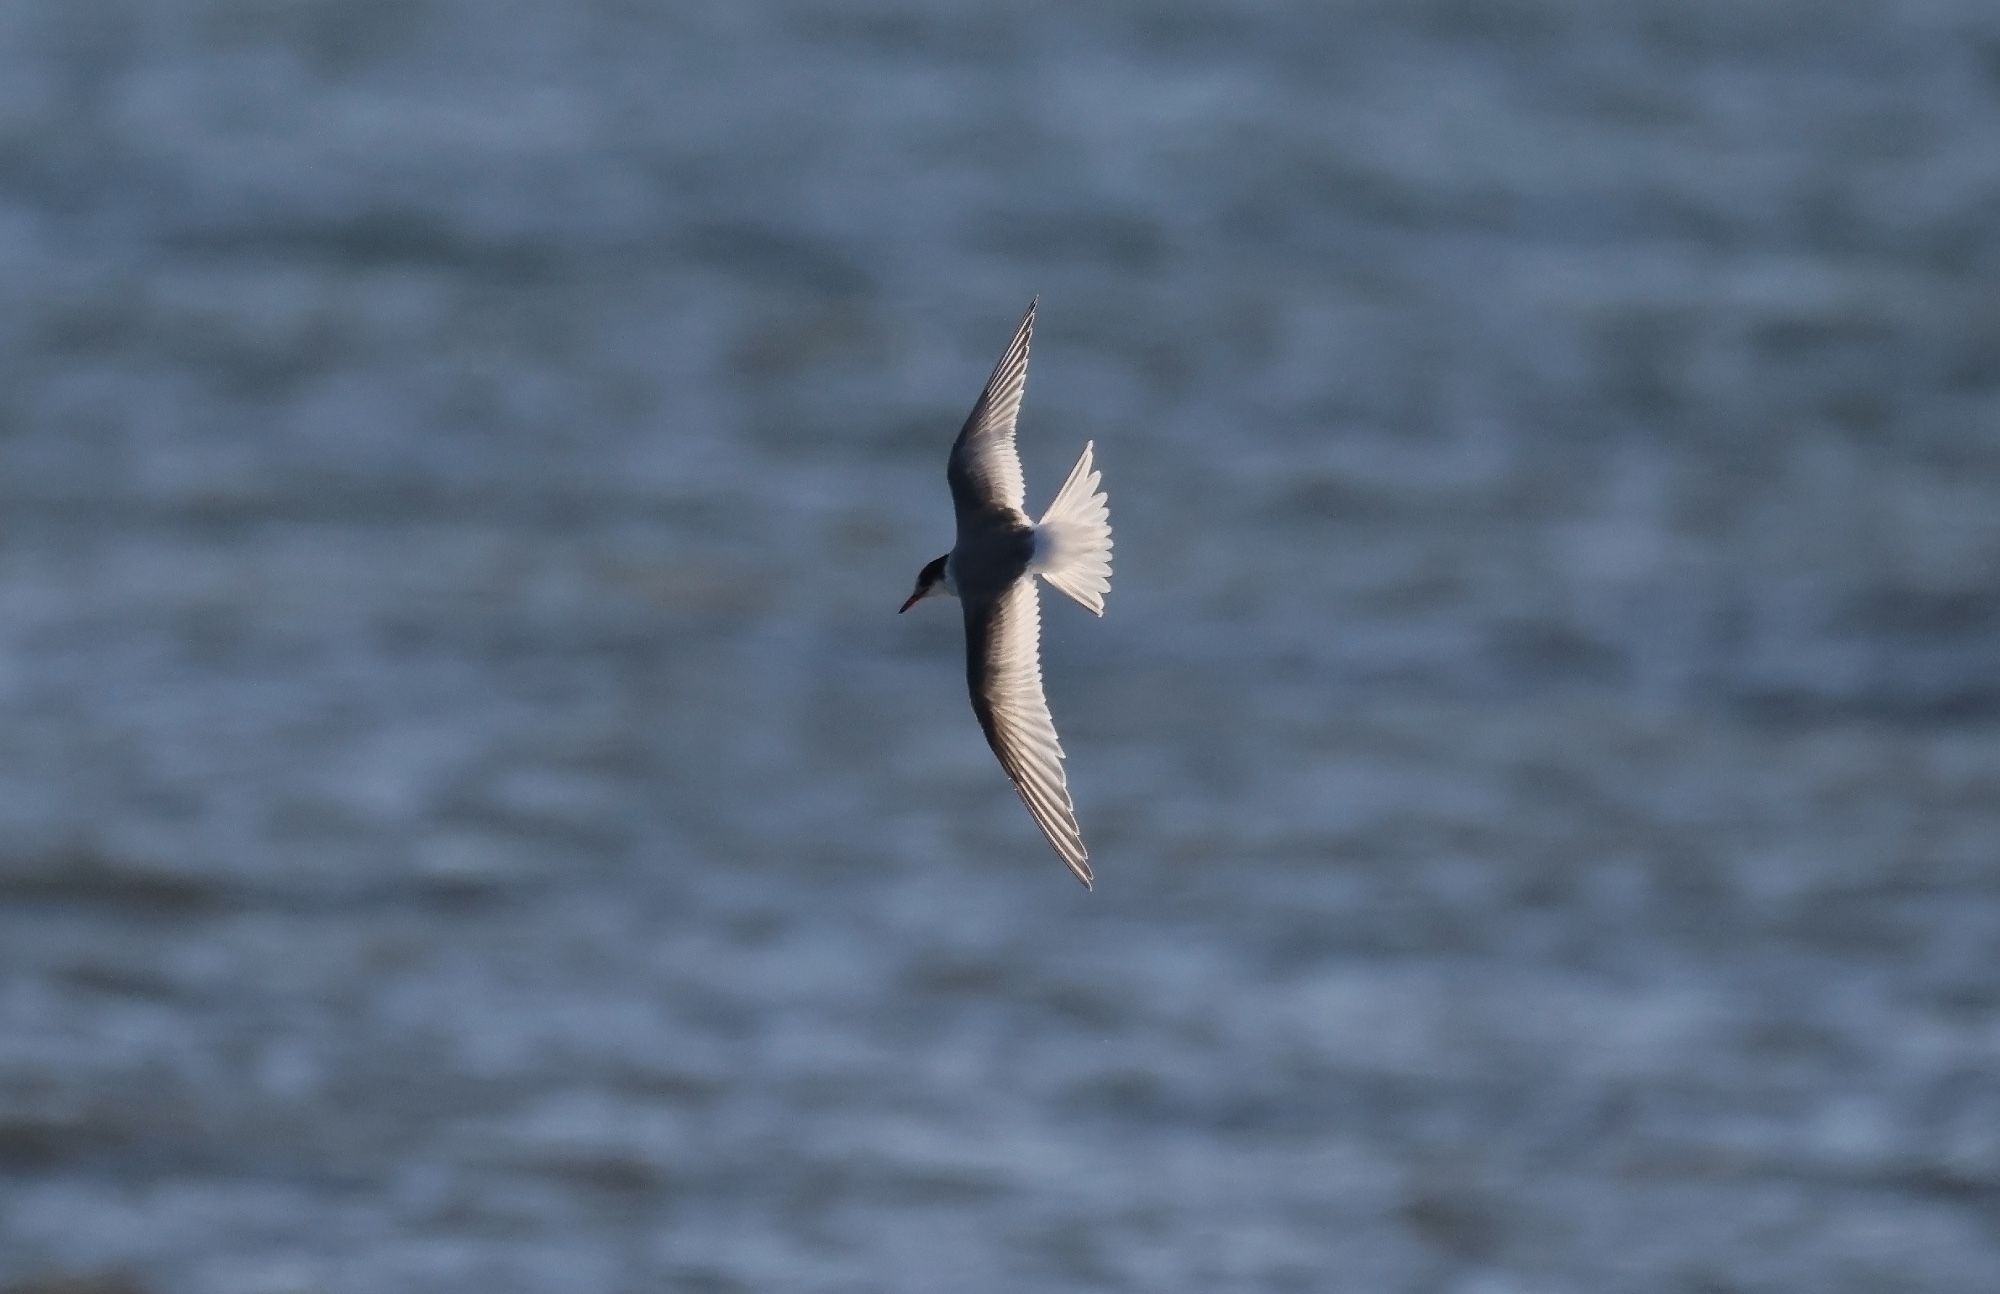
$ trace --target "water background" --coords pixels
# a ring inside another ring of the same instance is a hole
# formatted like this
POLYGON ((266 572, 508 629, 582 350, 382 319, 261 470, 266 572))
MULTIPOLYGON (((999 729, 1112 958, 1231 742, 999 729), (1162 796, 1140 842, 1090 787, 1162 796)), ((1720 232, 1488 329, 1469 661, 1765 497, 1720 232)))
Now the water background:
POLYGON ((1977 1292, 2000 1268, 2000 10, 1986 1, 1093 1, 962 8, 909 1, 16 0, 0 8, 0 1290, 142 1294, 397 1294, 402 1291, 1414 1291, 1454 1294, 1977 1292), (1118 532, 1108 617, 1046 603, 1047 684, 1101 884, 1086 896, 1035 834, 971 721, 953 608, 893 614, 919 566, 950 544, 944 450, 1030 294, 1043 300, 1021 440, 1034 505, 1094 438, 1118 532))

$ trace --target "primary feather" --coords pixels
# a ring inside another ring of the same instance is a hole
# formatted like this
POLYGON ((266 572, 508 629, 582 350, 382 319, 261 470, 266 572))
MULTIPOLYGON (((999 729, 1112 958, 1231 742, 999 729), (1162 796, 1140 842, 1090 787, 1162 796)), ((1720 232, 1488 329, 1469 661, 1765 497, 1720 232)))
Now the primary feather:
POLYGON ((990 745, 1031 814, 1062 860, 1087 888, 1094 877, 1066 782, 1064 754, 1045 699, 1039 657, 1039 599, 1034 581, 1022 578, 992 602, 965 604, 968 652, 968 682, 976 715, 990 745))

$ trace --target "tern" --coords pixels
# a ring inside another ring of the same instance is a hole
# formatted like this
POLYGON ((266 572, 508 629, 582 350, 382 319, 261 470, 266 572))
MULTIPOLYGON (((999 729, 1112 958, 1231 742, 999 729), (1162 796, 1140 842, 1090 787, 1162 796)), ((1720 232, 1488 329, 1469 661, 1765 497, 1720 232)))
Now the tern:
POLYGON ((956 596, 963 608, 971 705, 989 744, 1040 829, 1077 879, 1089 890, 1094 878, 1066 781, 1063 751, 1043 692, 1039 648, 1040 613, 1036 575, 1101 618, 1110 584, 1112 543, 1108 506, 1089 442, 1039 523, 1024 513, 1025 483, 1014 437, 1026 379, 1037 302, 1032 301, 953 445, 946 470, 957 524, 954 548, 923 567, 901 612, 931 596, 956 596))

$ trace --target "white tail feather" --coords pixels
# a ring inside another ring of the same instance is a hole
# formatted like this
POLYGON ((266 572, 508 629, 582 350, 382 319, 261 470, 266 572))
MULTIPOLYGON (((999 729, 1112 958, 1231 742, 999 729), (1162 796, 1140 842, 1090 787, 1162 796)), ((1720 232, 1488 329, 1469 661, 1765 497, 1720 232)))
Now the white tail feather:
POLYGON ((1092 468, 1093 443, 1087 443, 1073 470, 1035 529, 1035 553, 1030 569, 1096 615, 1104 614, 1103 598, 1110 588, 1112 542, 1107 498, 1098 488, 1102 474, 1092 468))

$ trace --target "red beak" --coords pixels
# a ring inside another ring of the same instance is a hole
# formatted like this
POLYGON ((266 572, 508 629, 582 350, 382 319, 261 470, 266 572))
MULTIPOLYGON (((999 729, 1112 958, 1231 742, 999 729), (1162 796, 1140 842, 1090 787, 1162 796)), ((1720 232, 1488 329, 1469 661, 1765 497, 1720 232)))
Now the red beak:
POLYGON ((920 590, 913 593, 899 609, 899 614, 905 612, 912 606, 922 599, 924 591, 920 590))

